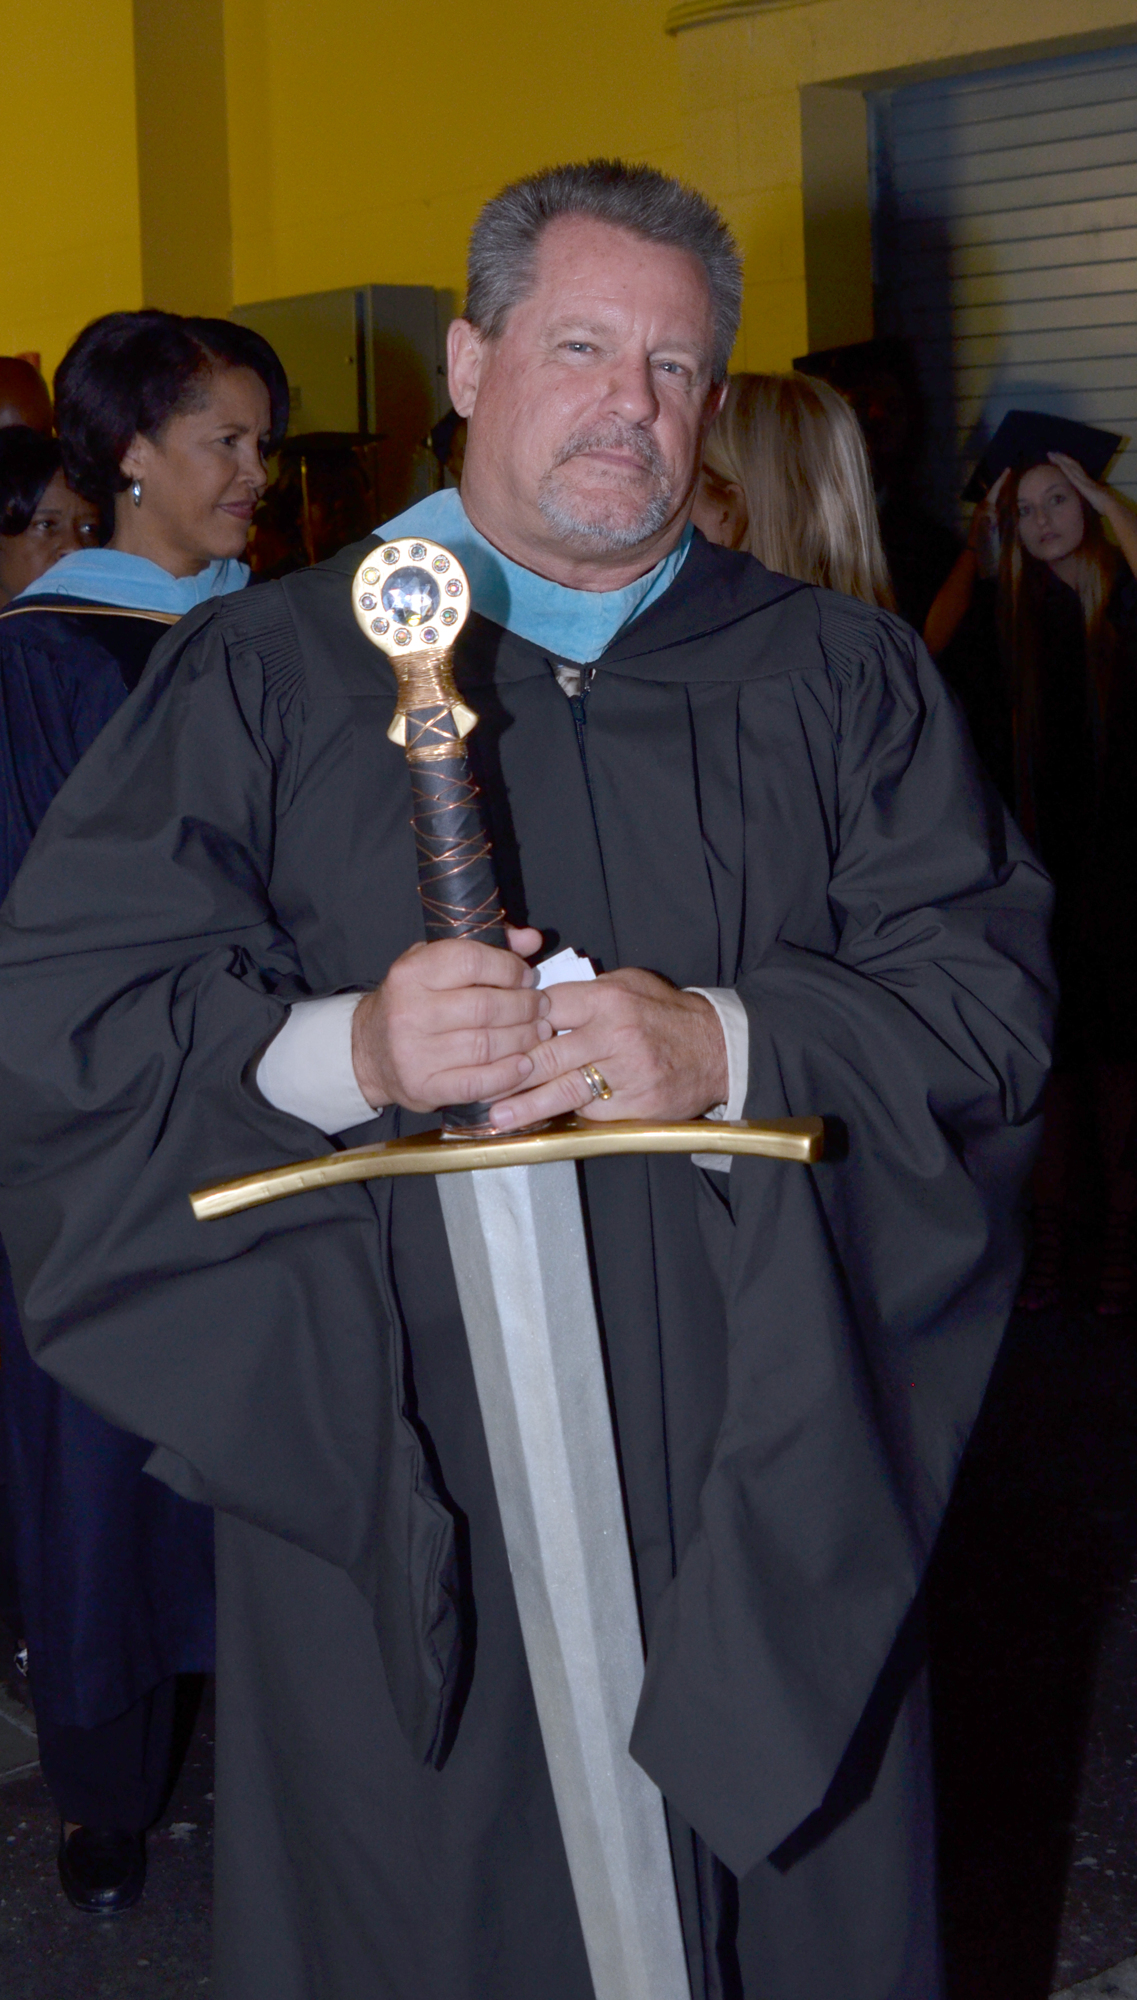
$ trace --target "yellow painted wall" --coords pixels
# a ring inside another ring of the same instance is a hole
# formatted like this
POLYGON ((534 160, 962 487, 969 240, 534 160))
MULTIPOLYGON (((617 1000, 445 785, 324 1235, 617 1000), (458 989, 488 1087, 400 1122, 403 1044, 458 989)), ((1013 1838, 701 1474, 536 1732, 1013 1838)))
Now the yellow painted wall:
POLYGON ((660 0, 429 0, 412 24, 401 5, 372 0, 225 0, 235 301, 242 302, 367 282, 430 284, 462 291, 466 238, 480 204, 507 180, 559 159, 611 151, 683 170, 679 48, 663 33, 660 0))
MULTIPOLYGON (((756 369, 783 369, 808 346, 800 92, 806 86, 857 82, 883 88, 925 76, 1055 55, 1071 48, 1137 40, 1136 0, 788 0, 729 11, 729 0, 711 0, 705 21, 686 26, 674 36, 683 70, 687 171, 723 209, 738 235, 747 260, 744 323, 735 365, 756 369)), ((672 15, 690 20, 698 13, 696 0, 672 15)))
MULTIPOLYGON (((556 159, 606 150, 683 169, 679 55, 656 0, 577 0, 572 8, 526 0, 433 0, 411 31, 394 0, 224 0, 224 52, 232 246, 232 303, 363 282, 428 283, 461 291, 466 234, 481 202, 507 179, 556 159)), ((169 217, 172 256, 182 235, 187 267, 203 261, 202 244, 186 218, 198 199, 200 233, 217 268, 217 202, 201 205, 218 156, 212 129, 207 173, 194 171, 194 62, 172 60, 162 80, 164 105, 147 153, 180 153, 186 165, 180 189, 146 187, 147 242, 141 246, 131 0, 59 0, 47 11, 0 0, 0 45, 4 50, 0 164, 7 190, 0 269, 0 352, 41 348, 49 372, 76 329, 99 311, 142 304, 144 266, 154 301, 189 308, 195 300, 169 296, 170 272, 158 269, 162 222, 169 217)), ((152 0, 144 14, 160 22, 161 0, 152 0)))
MULTIPOLYGON (((683 0, 684 31, 666 35, 664 0, 435 0, 409 25, 400 0, 209 0, 209 15, 223 8, 224 114, 210 125, 209 162, 193 166, 199 134, 193 63, 172 63, 162 77, 186 166, 174 201, 159 176, 165 135, 156 128, 143 151, 145 244, 141 237, 132 0, 57 0, 49 10, 0 0, 5 91, 0 136, 4 221, 0 266, 0 352, 39 348, 50 371, 73 332, 98 311, 137 304, 180 269, 176 239, 186 229, 209 237, 210 291, 230 268, 233 303, 373 281, 461 288, 466 235, 481 202, 507 179, 553 161, 601 151, 648 159, 692 179, 722 205, 743 243, 748 276, 739 365, 780 368, 808 344, 801 89, 813 85, 863 86, 1057 53, 1066 47, 1137 39, 1137 0, 772 0, 707 6, 725 18, 697 20, 701 0, 683 0), (168 272, 155 275, 169 217, 168 272)), ((162 0, 134 0, 140 16, 162 21, 162 0)), ((194 19, 189 0, 177 0, 180 19, 194 19)))
POLYGON ((135 90, 143 299, 148 306, 190 314, 225 316, 233 303, 228 148, 229 111, 226 84, 224 0, 133 0, 135 90))
POLYGON ((59 0, 47 7, 0 0, 0 43, 3 83, 0 113, 0 187, 4 188, 0 232, 0 353, 40 350, 49 376, 78 327, 102 311, 141 304, 131 0, 59 0))

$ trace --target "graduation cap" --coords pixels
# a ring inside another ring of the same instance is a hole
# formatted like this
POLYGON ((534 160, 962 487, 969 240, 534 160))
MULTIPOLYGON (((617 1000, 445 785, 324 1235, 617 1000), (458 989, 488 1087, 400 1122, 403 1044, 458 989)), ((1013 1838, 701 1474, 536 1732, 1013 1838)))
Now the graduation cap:
POLYGON ((1099 480, 1126 438, 1070 419, 1032 411, 1012 410, 1004 417, 963 492, 964 501, 981 501, 1002 472, 1009 467, 1046 463, 1048 452, 1059 451, 1074 459, 1092 479, 1099 480))

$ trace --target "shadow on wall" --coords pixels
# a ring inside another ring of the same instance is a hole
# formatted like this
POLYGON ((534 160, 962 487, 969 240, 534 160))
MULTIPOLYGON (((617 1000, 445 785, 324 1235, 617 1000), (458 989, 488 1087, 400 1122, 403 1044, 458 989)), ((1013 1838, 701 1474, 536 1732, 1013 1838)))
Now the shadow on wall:
POLYGON ((878 104, 874 116, 874 220, 873 241, 875 321, 878 335, 904 340, 913 357, 924 414, 923 448, 913 471, 920 499, 945 525, 956 526, 959 520, 959 496, 966 478, 958 440, 957 367, 953 320, 952 269, 953 248, 947 223, 939 217, 903 211, 893 178, 887 104, 878 104))

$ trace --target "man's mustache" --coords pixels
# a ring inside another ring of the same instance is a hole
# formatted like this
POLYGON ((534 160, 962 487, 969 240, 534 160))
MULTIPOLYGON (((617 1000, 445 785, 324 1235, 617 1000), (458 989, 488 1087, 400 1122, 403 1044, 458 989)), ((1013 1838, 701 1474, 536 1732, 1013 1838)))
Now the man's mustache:
POLYGON ((576 456, 595 451, 618 450, 633 455, 644 468, 659 478, 664 478, 665 466, 659 447, 650 435, 634 426, 609 423, 576 432, 562 446, 553 463, 553 470, 576 456))

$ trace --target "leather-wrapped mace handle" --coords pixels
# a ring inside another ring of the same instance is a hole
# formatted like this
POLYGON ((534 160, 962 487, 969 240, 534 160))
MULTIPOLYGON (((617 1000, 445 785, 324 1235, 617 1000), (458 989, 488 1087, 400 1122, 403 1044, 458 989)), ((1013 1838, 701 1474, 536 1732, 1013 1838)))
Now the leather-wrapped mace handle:
MULTIPOLYGON (((362 630, 390 659, 398 684, 398 705, 387 735, 404 748, 410 775, 419 887, 428 941, 469 936, 498 947, 506 946, 505 922, 465 741, 478 718, 461 699, 453 681, 450 653, 470 607, 468 579, 451 553, 434 543, 412 538, 387 544, 364 559, 352 583, 353 606, 362 630)), ((464 1137, 493 1130, 489 1104, 446 1107, 443 1113, 443 1134, 464 1137)))

